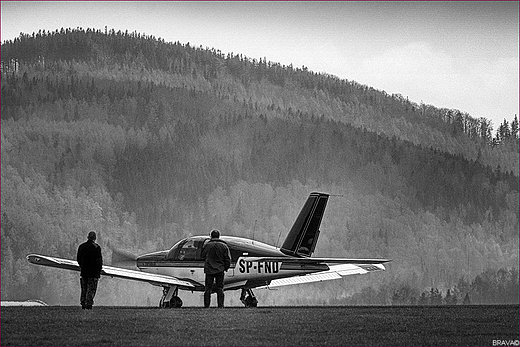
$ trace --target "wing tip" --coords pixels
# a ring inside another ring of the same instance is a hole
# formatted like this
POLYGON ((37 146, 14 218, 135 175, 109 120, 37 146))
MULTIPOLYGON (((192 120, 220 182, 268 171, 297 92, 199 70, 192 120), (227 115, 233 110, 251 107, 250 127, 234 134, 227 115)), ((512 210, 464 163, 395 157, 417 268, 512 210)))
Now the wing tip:
POLYGON ((30 254, 26 256, 27 261, 30 261, 28 262, 36 264, 41 261, 41 256, 34 254, 30 254))

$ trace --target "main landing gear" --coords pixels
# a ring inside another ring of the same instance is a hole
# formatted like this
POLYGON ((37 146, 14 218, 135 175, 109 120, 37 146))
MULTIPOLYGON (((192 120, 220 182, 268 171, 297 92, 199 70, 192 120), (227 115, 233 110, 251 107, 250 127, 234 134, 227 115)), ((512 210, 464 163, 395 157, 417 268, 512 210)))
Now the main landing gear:
MULTIPOLYGON (((163 294, 159 304, 159 308, 178 308, 182 307, 183 303, 178 294, 178 287, 174 286, 169 287, 163 287, 163 294)), ((240 299, 245 307, 257 307, 258 301, 253 293, 252 289, 242 289, 240 299)))
POLYGON ((178 295, 178 287, 174 286, 170 287, 163 287, 163 295, 160 301, 159 306, 161 308, 178 308, 182 307, 183 302, 182 301, 178 295))
POLYGON ((240 299, 245 306, 246 307, 257 307, 258 301, 255 296, 252 290, 253 289, 242 289, 240 299))

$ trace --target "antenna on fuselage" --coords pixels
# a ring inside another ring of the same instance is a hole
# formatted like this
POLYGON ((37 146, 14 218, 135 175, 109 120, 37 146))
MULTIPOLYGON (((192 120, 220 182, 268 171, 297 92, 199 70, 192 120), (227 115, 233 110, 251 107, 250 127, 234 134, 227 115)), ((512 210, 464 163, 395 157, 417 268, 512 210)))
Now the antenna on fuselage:
POLYGON ((252 239, 254 242, 255 238, 255 231, 256 227, 257 219, 255 219, 253 230, 252 239))
POLYGON ((280 229, 280 232, 277 240, 276 247, 280 248, 279 247, 279 242, 281 235, 283 229, 280 229))

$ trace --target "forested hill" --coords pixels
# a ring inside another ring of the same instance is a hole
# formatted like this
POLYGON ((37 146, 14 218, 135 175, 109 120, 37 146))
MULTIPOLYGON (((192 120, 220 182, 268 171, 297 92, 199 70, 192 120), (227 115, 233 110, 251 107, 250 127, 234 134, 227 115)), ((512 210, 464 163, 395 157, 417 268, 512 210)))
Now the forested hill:
MULTIPOLYGON (((28 94, 24 87, 4 90, 2 95, 10 101, 1 107, 7 114, 2 119, 23 117, 16 108, 28 102, 33 104, 36 97, 39 103, 73 99, 90 103, 94 97, 97 102, 102 96, 136 102, 141 91, 131 87, 116 88, 99 85, 99 78, 129 83, 140 81, 142 86, 147 83, 211 94, 222 101, 227 100, 234 104, 242 103, 254 113, 264 113, 267 117, 297 118, 322 117, 402 139, 427 147, 431 147, 454 154, 462 154, 469 159, 518 174, 518 121, 515 115, 504 115, 504 123, 495 125, 496 134, 487 118, 477 119, 462 111, 415 103, 399 94, 390 95, 353 81, 343 80, 330 75, 313 73, 305 68, 295 68, 259 59, 252 59, 236 54, 223 54, 218 50, 192 47, 188 44, 167 43, 160 39, 135 33, 109 32, 76 29, 34 33, 2 43, 2 72, 25 70, 30 66, 38 72, 31 80, 35 92, 28 94), (52 71, 55 78, 48 80, 45 71, 52 71), (41 86, 45 77, 45 86, 41 86)), ((144 117, 124 119, 108 117, 108 123, 137 128, 149 120, 144 117)), ((164 101, 160 98, 150 105, 160 117, 167 109, 164 101)), ((54 116, 55 120, 76 116, 65 110, 54 116)), ((129 110, 110 110, 111 116, 129 110)), ((200 109, 206 116, 213 116, 220 113, 209 114, 208 110, 200 109)), ((141 114, 144 110, 132 110, 141 114)))
MULTIPOLYGON (((35 267, 25 262, 25 255, 34 252, 71 258, 89 230, 97 230, 108 262, 112 246, 138 252, 167 248, 184 235, 206 234, 211 228, 221 228, 224 234, 250 237, 276 245, 284 238, 309 192, 317 190, 344 195, 330 199, 316 253, 326 256, 373 257, 382 256, 394 259, 387 273, 365 279, 320 284, 331 290, 323 302, 338 303, 367 286, 380 294, 378 303, 388 303, 406 287, 410 299, 428 288, 450 289, 459 296, 469 292, 482 302, 497 302, 491 290, 516 291, 511 300, 518 302, 518 271, 509 269, 519 263, 518 119, 502 123, 494 136, 488 119, 476 119, 459 111, 416 104, 399 95, 391 95, 360 84, 299 68, 196 47, 132 33, 63 29, 24 36, 2 44, 1 107, 2 299, 38 298, 55 303, 76 303, 77 280, 74 274, 35 267)), ((110 304, 143 303, 148 294, 138 295, 118 282, 105 281, 104 301, 110 304)), ((291 304, 290 289, 276 299, 276 304, 291 304)), ((316 303, 310 294, 305 302, 316 303)))

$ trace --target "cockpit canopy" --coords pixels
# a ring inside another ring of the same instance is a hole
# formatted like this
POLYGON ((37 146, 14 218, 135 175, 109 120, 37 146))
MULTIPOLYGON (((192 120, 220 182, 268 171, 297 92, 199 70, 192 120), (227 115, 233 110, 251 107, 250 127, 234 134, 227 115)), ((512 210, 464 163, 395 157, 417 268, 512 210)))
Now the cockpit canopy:
MULTIPOLYGON (((283 256, 283 254, 275 247, 257 241, 236 237, 228 236, 224 236, 220 238, 227 244, 230 250, 232 262, 236 262, 240 256, 242 256, 246 254, 250 256, 283 256)), ((163 259, 171 261, 202 261, 202 251, 206 243, 210 241, 210 236, 191 236, 180 241, 173 245, 171 249, 166 254, 163 259)))
POLYGON ((211 239, 209 237, 201 236, 194 236, 182 240, 178 242, 171 248, 166 257, 167 260, 183 260, 187 261, 192 260, 201 260, 202 250, 206 242, 207 242, 211 239))

